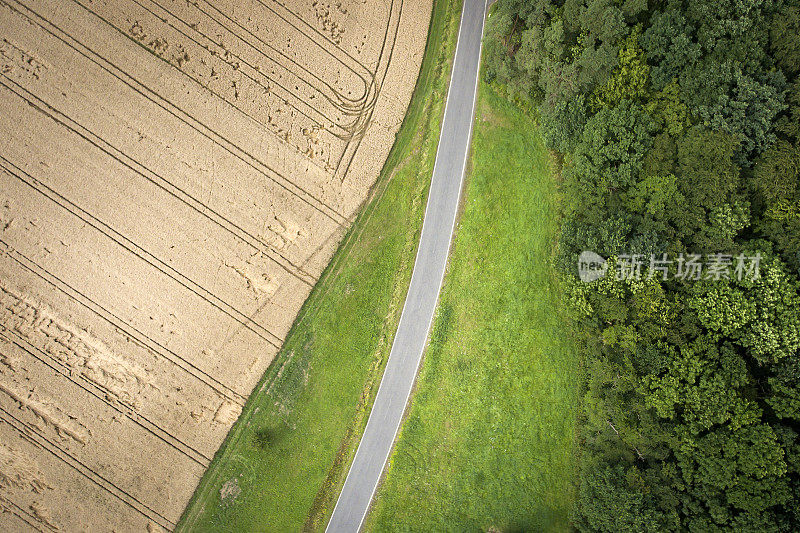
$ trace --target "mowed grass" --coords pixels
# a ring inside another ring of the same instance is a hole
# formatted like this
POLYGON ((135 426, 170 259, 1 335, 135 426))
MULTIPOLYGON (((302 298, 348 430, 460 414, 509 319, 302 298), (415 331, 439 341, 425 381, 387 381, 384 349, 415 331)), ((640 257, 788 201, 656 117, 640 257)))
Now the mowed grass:
POLYGON ((559 191, 535 120, 481 84, 471 156, 472 169, 466 191, 465 203, 428 349, 407 416, 385 477, 367 522, 367 531, 485 531, 495 528, 502 531, 567 531, 575 473, 573 442, 578 395, 578 361, 560 299, 559 288, 551 261, 558 227, 559 191))
POLYGON ((278 356, 249 399, 241 415, 201 481, 176 530, 180 531, 291 531, 324 529, 340 490, 361 435, 382 373, 408 286, 436 150, 460 12, 460 1, 435 0, 426 52, 412 101, 398 137, 371 197, 301 311, 278 356))

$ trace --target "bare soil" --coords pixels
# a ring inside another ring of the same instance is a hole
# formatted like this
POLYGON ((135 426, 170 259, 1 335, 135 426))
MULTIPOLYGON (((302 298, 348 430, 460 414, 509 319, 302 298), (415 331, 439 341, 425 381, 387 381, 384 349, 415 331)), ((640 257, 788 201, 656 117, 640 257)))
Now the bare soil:
MULTIPOLYGON (((274 358, 304 300, 321 274, 378 175, 406 110, 424 50, 431 0, 305 0, 0 0, 0 531, 153 531, 173 529, 202 475, 256 383, 274 358)), ((239 487, 227 487, 233 498, 239 487)))

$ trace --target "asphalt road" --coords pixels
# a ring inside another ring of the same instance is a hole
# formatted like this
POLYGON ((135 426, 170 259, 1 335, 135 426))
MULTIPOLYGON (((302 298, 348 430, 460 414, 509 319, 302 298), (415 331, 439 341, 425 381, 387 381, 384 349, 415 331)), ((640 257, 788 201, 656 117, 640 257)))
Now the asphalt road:
POLYGON ((395 338, 366 428, 326 531, 333 533, 357 532, 361 527, 395 439, 418 369, 425 346, 445 271, 463 180, 473 121, 483 29, 488 1, 484 0, 464 0, 458 39, 439 143, 419 246, 411 281, 395 338))

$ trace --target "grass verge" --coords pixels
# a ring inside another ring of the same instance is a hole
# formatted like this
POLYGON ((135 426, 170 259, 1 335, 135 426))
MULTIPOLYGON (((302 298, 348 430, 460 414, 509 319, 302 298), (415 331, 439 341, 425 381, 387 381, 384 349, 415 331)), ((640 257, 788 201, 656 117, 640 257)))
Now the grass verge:
POLYGON ((390 466, 367 521, 367 531, 568 531, 568 514, 572 503, 575 472, 573 447, 579 383, 577 351, 573 343, 552 260, 558 231, 559 191, 535 119, 480 84, 469 179, 461 219, 426 356, 409 411, 390 462, 390 466))
POLYGON ((406 117, 372 195, 302 309, 279 354, 246 403, 242 413, 205 474, 178 525, 177 531, 312 531, 324 529, 342 485, 364 427, 391 344, 411 274, 439 133, 452 57, 458 29, 460 2, 453 0, 434 0, 427 45, 417 84, 406 117))

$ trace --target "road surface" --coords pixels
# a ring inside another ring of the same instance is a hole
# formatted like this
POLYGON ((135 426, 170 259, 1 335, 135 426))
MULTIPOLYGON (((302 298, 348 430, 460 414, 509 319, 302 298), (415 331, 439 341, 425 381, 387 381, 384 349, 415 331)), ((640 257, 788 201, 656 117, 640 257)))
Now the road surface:
POLYGON ((484 0, 464 0, 455 56, 440 137, 418 251, 411 281, 395 338, 369 419, 353 462, 327 528, 330 533, 354 533, 360 529, 394 442, 418 369, 427 339, 443 278, 452 237, 463 180, 473 121, 483 29, 488 1, 484 0))

